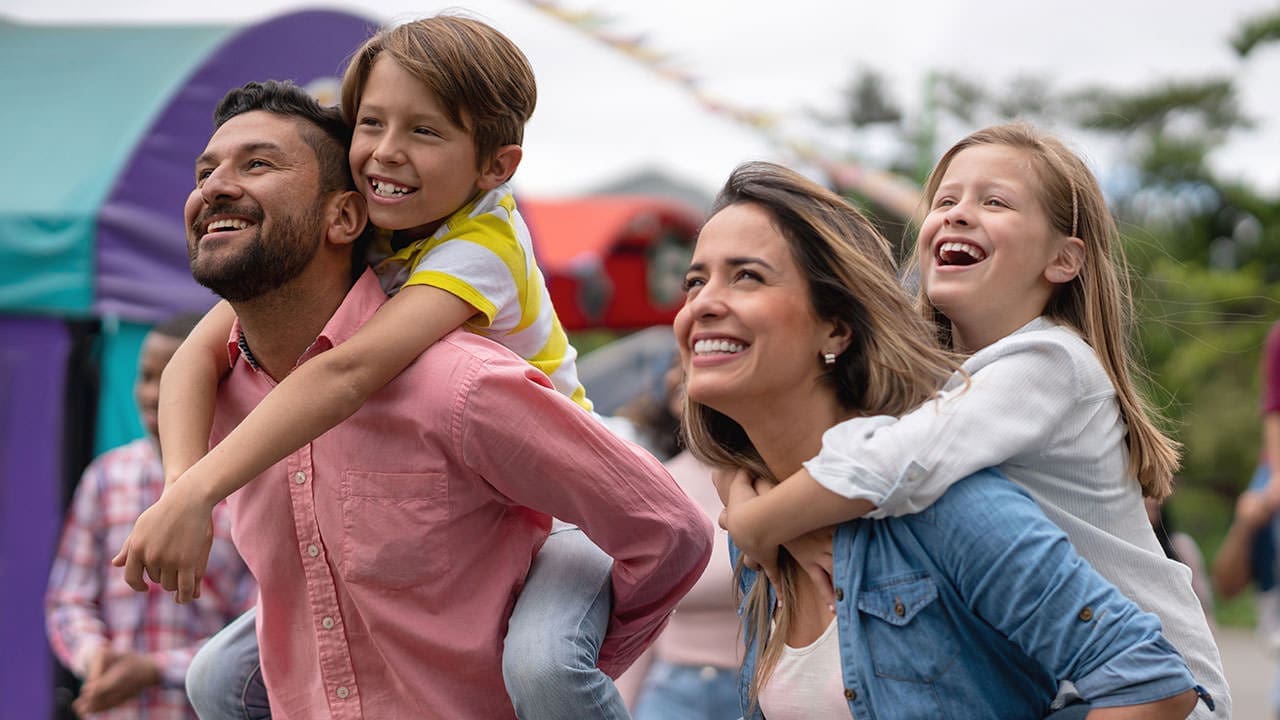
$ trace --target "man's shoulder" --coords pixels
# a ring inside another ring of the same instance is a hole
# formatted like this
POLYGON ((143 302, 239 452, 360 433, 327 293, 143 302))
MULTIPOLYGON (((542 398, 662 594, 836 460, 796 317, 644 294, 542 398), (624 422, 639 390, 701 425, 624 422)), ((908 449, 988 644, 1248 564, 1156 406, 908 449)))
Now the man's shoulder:
POLYGON ((491 368, 494 372, 507 370, 520 372, 529 367, 528 362, 500 343, 476 333, 459 328, 442 337, 425 350, 409 367, 420 372, 436 373, 446 368, 483 367, 491 368))

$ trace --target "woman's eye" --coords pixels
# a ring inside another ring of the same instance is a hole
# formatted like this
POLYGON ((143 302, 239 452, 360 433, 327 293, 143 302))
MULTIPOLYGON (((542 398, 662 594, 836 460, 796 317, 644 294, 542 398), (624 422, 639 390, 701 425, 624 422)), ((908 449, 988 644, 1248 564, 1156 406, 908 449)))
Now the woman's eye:
POLYGON ((704 281, 699 277, 686 277, 682 283, 683 289, 687 292, 702 285, 704 281))
POLYGON ((743 280, 762 281, 761 275, 754 271, 743 269, 738 272, 735 276, 735 280, 743 280))

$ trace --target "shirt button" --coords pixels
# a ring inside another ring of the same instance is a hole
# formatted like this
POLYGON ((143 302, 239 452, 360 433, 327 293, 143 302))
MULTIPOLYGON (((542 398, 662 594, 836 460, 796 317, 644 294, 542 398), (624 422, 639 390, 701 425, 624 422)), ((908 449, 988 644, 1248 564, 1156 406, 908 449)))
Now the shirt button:
POLYGON ((1089 622, 1093 617, 1093 610, 1087 606, 1081 610, 1078 615, 1079 620, 1085 622, 1089 622))
POLYGON ((319 550, 317 546, 313 544, 309 544, 307 548, 307 552, 311 557, 315 557, 319 555, 319 550))
POLYGON ((293 478, 295 483, 300 485, 306 483, 306 475, 304 471, 299 471, 294 474, 293 478))
POLYGON ((321 622, 322 626, 326 629, 332 629, 335 624, 333 617, 329 616, 325 616, 321 622))
POLYGON ((717 669, 713 666, 702 666, 699 674, 702 681, 707 682, 714 680, 717 674, 717 669))
POLYGON ((841 588, 835 588, 835 597, 837 601, 843 600, 843 592, 841 588))
POLYGON ((894 612, 898 617, 905 617, 905 607, 900 599, 895 599, 894 612))
POLYGON ((846 699, 851 701, 856 700, 857 694, 855 690, 851 688, 846 688, 844 691, 844 695, 846 699))
POLYGON ((338 698, 342 699, 346 699, 350 693, 347 687, 341 686, 336 689, 335 693, 338 698))

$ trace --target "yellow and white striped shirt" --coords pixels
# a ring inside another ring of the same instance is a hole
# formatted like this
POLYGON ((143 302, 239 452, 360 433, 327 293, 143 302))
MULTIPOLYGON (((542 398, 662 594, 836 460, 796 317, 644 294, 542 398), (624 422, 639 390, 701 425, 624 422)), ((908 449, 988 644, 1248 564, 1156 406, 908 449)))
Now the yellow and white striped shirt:
POLYGON ((519 213, 509 185, 503 184, 457 210, 430 236, 397 250, 392 247, 390 233, 378 233, 369 251, 370 262, 387 294, 394 295, 402 286, 418 284, 440 288, 471 304, 480 313, 465 324, 467 330, 490 338, 518 354, 549 377, 557 390, 585 409, 592 407, 577 376, 576 351, 570 344, 553 307, 543 276, 536 263, 530 233, 519 213))

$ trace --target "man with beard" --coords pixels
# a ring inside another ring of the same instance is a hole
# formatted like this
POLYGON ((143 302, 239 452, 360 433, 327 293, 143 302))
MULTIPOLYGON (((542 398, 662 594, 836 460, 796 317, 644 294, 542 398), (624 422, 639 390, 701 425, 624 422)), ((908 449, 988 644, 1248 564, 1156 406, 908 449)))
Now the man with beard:
MULTIPOLYGON (((553 515, 578 525, 612 558, 613 615, 599 658, 629 664, 656 636, 672 607, 697 579, 710 554, 710 525, 653 457, 616 437, 553 388, 546 376, 500 345, 471 333, 457 331, 438 342, 344 422, 297 451, 231 496, 233 537, 261 586, 256 633, 272 712, 275 718, 515 717, 503 686, 501 652, 508 614, 553 515)), ((323 109, 292 84, 251 83, 228 94, 215 113, 216 130, 196 164, 196 185, 185 208, 193 277, 227 299, 239 318, 227 345, 232 368, 219 389, 213 441, 226 435, 291 369, 349 338, 387 299, 367 268, 353 280, 353 253, 365 223, 364 201, 354 189, 345 163, 348 131, 336 111, 323 109)), ((129 547, 125 578, 142 589, 147 548, 129 547)), ((165 492, 192 492, 179 481, 165 492)))

